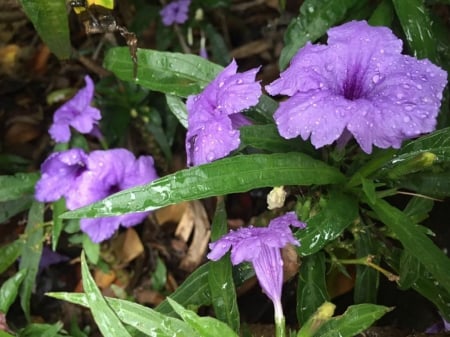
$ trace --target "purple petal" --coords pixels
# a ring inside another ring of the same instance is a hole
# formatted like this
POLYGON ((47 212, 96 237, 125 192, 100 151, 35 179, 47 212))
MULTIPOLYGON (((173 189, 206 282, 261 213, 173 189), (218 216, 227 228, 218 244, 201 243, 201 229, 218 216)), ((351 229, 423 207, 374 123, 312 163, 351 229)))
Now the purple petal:
POLYGON ((196 129, 188 128, 186 139, 186 149, 188 164, 191 165, 199 165, 211 162, 217 159, 224 157, 240 146, 239 131, 232 128, 231 121, 227 116, 213 118, 206 124, 202 127, 196 129))
POLYGON ((120 217, 102 217, 104 218, 82 219, 80 221, 80 227, 83 232, 87 234, 94 243, 99 243, 112 237, 115 232, 116 232, 120 225, 120 217))

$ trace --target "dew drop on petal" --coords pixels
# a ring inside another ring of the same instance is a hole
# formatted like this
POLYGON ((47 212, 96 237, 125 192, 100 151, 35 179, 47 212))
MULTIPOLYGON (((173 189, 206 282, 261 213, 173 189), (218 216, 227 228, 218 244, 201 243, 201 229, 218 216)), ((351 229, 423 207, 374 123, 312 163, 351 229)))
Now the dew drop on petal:
POLYGON ((405 116, 403 119, 403 120, 405 123, 409 123, 411 120, 412 119, 408 116, 405 116))
POLYGON ((380 76, 378 75, 374 75, 372 78, 373 83, 378 83, 380 79, 380 76))

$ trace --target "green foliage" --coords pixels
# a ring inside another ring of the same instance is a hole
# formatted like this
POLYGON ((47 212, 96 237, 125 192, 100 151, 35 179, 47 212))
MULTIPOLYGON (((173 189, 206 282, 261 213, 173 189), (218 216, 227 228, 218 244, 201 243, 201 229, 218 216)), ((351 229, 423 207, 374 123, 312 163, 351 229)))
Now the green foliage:
POLYGON ((68 59, 71 54, 71 49, 67 11, 65 0, 43 0, 39 1, 29 0, 20 0, 21 5, 42 39, 56 56, 61 59, 68 59))

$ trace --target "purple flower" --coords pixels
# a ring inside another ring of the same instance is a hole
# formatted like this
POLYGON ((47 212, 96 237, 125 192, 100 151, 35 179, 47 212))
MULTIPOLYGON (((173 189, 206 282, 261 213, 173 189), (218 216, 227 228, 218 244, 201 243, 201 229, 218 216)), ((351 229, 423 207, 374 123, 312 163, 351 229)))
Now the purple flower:
POLYGON ((188 129, 186 139, 186 149, 188 165, 200 165, 224 157, 240 146, 240 134, 238 128, 251 122, 239 112, 257 104, 261 93, 260 84, 254 80, 258 69, 254 69, 241 73, 237 73, 237 63, 233 60, 200 94, 188 97, 187 101, 188 121, 188 129))
POLYGON ((48 246, 44 246, 43 248, 41 257, 39 263, 39 272, 40 272, 48 267, 52 265, 57 264, 68 261, 69 257, 58 253, 54 251, 50 248, 48 246))
POLYGON ((433 334, 437 333, 446 332, 450 331, 450 322, 446 321, 441 315, 441 321, 438 321, 440 322, 434 324, 428 328, 426 329, 425 333, 433 333, 433 334))
POLYGON ((175 23, 182 24, 186 22, 188 18, 188 13, 191 0, 175 0, 163 7, 160 12, 161 18, 162 16, 162 21, 165 26, 169 26, 175 23))
POLYGON ((70 194, 70 192, 77 189, 79 179, 86 170, 86 166, 88 157, 81 149, 72 149, 62 152, 52 153, 43 163, 41 166, 41 170, 42 174, 40 179, 37 183, 35 189, 35 196, 38 201, 45 202, 52 202, 70 194))
MULTIPOLYGON (((66 206, 70 210, 82 207, 105 198, 112 194, 132 187, 149 183, 158 177, 154 165, 153 157, 147 156, 142 156, 137 159, 132 153, 125 149, 116 149, 105 151, 94 151, 88 156, 79 148, 52 154, 41 166, 42 175, 36 186, 36 199, 43 202, 53 202, 62 197, 66 197, 66 206)), ((133 226, 143 221, 150 212, 139 212, 113 217, 86 219, 80 220, 80 228, 90 237, 93 242, 101 242, 111 237, 120 225, 127 227, 133 226)))
POLYGON ((245 261, 252 263, 255 272, 262 289, 274 304, 276 320, 283 317, 281 302, 281 295, 283 279, 283 262, 280 249, 289 243, 293 245, 299 245, 298 241, 294 238, 290 229, 290 225, 300 228, 305 228, 306 224, 299 221, 294 211, 284 215, 274 219, 270 222, 268 227, 247 227, 231 232, 209 245, 211 252, 206 256, 211 260, 218 261, 231 247, 231 261, 234 266, 245 261))
POLYGON ((94 85, 92 80, 89 76, 85 76, 86 86, 80 90, 76 95, 60 107, 55 113, 53 119, 53 123, 49 130, 52 139, 57 142, 68 142, 70 139, 70 125, 72 127, 81 133, 86 134, 92 132, 98 122, 101 118, 100 111, 90 105, 92 101, 94 93, 94 85))
POLYGON ((313 45, 309 43, 297 52, 288 69, 281 73, 280 78, 265 88, 272 95, 280 94, 291 96, 287 100, 281 103, 274 116, 280 134, 285 138, 294 138, 300 136, 305 140, 310 137, 313 145, 317 148, 339 141, 354 137, 364 152, 371 153, 373 145, 382 148, 400 148, 402 141, 434 130, 444 88, 447 81, 447 73, 427 60, 421 60, 402 54, 402 41, 395 36, 390 29, 383 27, 371 27, 364 21, 353 21, 328 30, 328 45, 313 45))
MULTIPOLYGON (((136 159, 132 153, 125 149, 114 149, 107 151, 95 151, 90 154, 87 163, 87 170, 83 175, 79 183, 76 198, 72 198, 67 203, 68 209, 73 209, 87 205, 105 198, 110 195, 128 188, 149 183, 158 177, 154 165, 153 157, 147 156, 142 156, 136 159)), ((150 212, 139 212, 120 216, 88 219, 81 219, 80 226, 83 232, 87 233, 93 242, 101 242, 111 237, 120 225, 127 227, 133 226, 143 221, 150 212)))

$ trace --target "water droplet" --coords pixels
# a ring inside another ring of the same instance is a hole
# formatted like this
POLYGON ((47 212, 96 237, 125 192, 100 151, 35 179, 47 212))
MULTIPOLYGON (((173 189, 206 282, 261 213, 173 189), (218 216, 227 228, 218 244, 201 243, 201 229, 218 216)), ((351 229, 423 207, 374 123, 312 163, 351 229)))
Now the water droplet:
POLYGON ((403 119, 403 120, 405 123, 409 123, 411 120, 412 119, 408 116, 405 116, 403 119))
POLYGON ((378 83, 380 79, 380 76, 378 75, 374 75, 372 78, 373 83, 378 83))
POLYGON ((402 93, 400 92, 396 94, 396 96, 398 99, 402 99, 405 95, 402 93))
POLYGON ((418 84, 416 86, 417 89, 421 90, 423 88, 422 85, 418 84))
POLYGON ((414 108, 414 106, 410 104, 406 105, 405 104, 404 110, 408 111, 412 111, 414 108))
POLYGON ((219 88, 223 87, 224 86, 224 82, 223 81, 219 83, 219 88))
POLYGON ((332 64, 327 64, 325 67, 327 71, 332 71, 334 67, 333 66, 332 64))

